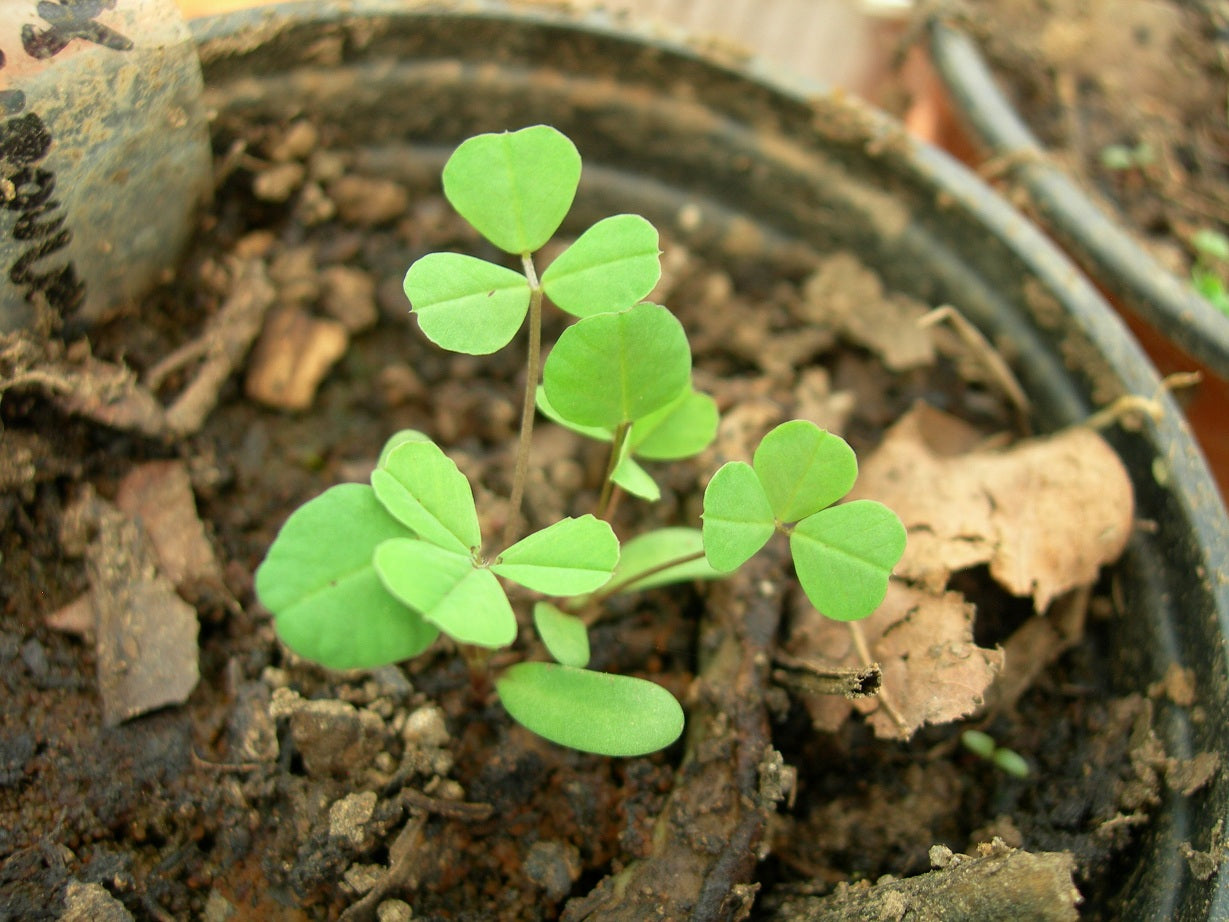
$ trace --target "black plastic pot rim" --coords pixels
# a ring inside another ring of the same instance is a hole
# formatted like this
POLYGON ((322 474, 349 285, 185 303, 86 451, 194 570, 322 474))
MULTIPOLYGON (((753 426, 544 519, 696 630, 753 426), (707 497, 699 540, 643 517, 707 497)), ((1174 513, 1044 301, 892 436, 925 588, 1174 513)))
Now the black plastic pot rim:
POLYGON ((1009 174, 1023 185, 1044 225, 1107 292, 1220 377, 1229 380, 1229 320, 1188 284, 1161 266, 1049 159, 1042 145, 1001 92, 992 73, 973 40, 962 30, 936 18, 928 23, 930 52, 935 66, 966 126, 992 155, 1001 160, 1009 174))

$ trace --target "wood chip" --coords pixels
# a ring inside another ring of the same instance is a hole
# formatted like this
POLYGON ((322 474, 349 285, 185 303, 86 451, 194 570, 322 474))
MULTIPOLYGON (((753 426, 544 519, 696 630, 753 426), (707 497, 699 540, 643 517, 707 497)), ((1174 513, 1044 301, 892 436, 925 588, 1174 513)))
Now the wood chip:
POLYGON ((290 410, 303 410, 311 406, 320 383, 331 367, 344 353, 348 345, 348 335, 344 326, 338 322, 318 319, 297 308, 281 308, 270 314, 250 362, 246 382, 246 393, 252 399, 272 407, 290 410))

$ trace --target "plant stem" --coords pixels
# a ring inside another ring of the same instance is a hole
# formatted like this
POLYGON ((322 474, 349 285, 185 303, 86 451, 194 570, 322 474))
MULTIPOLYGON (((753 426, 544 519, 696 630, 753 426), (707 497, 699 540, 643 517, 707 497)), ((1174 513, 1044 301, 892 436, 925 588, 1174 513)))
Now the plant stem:
POLYGON ((655 565, 616 582, 609 583, 597 590, 589 597, 589 601, 601 601, 621 591, 628 586, 654 575, 685 564, 705 558, 705 550, 699 550, 655 565))
POLYGON ((628 434, 632 424, 630 420, 619 424, 614 434, 608 463, 600 496, 598 501, 596 514, 598 518, 606 519, 609 513, 614 487, 612 476, 621 458, 628 434))
POLYGON ((510 500, 510 507, 503 538, 503 547, 507 547, 514 543, 520 522, 522 506, 528 472, 532 433, 536 412, 536 391, 541 369, 541 323, 543 294, 531 256, 527 253, 522 255, 523 268, 531 290, 529 313, 526 381, 523 399, 521 425, 510 500))

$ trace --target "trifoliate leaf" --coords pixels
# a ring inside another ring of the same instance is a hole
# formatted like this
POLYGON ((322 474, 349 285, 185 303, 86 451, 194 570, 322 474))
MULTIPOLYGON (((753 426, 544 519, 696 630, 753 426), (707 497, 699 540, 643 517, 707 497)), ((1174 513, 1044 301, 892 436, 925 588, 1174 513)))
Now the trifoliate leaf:
POLYGON ((518 723, 549 740, 574 749, 607 756, 630 757, 657 751, 673 743, 683 731, 684 715, 681 706, 667 690, 647 680, 550 663, 524 662, 513 665, 496 682, 497 692, 506 710, 518 723))
POLYGON ((423 332, 432 342, 449 351, 478 355, 494 353, 509 343, 523 323, 529 306, 531 294, 528 280, 518 272, 474 257, 455 253, 431 253, 411 264, 404 281, 404 289, 423 332))
POLYGON ((577 668, 584 668, 590 660, 590 648, 587 627, 580 618, 563 612, 548 602, 537 602, 534 607, 533 617, 536 629, 548 651, 559 663, 577 668))
POLYGON ((658 586, 701 579, 715 579, 725 575, 712 567, 704 555, 703 537, 699 529, 680 527, 669 527, 642 533, 622 545, 619 563, 611 580, 612 586, 617 585, 620 592, 640 591, 658 586), (695 558, 662 569, 663 565, 688 558, 695 558), (648 574, 637 579, 638 574, 648 574))
POLYGON ((904 553, 907 532, 898 517, 883 504, 869 500, 855 500, 811 515, 796 524, 789 540, 797 578, 808 598, 818 611, 827 617, 843 621, 857 620, 871 614, 884 600, 891 571, 904 553))
POLYGON ((684 329, 677 319, 664 307, 644 302, 622 312, 598 314, 580 320, 564 331, 544 364, 543 383, 548 402, 561 417, 577 425, 617 429, 620 424, 640 419, 676 399, 690 385, 691 353, 684 329))
POLYGON ((557 596, 575 595, 593 591, 608 581, 619 558, 618 541, 608 523, 589 514, 577 518, 566 518, 519 541, 504 551, 491 567, 492 572, 536 591, 557 596))
POLYGON ((476 567, 470 557, 415 538, 394 538, 377 545, 373 557, 375 570, 386 589, 402 602, 421 613, 422 617, 458 642, 493 648, 507 646, 515 639, 517 628, 516 619, 506 595, 495 576, 488 569, 476 567))
POLYGON ((661 272, 658 234, 653 225, 638 215, 624 214, 605 218, 588 229, 547 267, 540 278, 544 293, 561 309, 577 317, 584 317, 598 313, 624 310, 647 296, 659 280, 661 272))
POLYGON ((471 487, 466 478, 438 446, 428 441, 407 441, 390 452, 372 473, 371 482, 380 503, 396 518, 420 537, 439 546, 465 554, 481 544, 479 524, 471 487))
POLYGON ((530 253, 544 245, 556 232, 573 203, 581 171, 581 158, 571 140, 550 126, 538 125, 512 132, 484 134, 469 138, 454 151, 443 169, 443 187, 446 196, 457 212, 498 248, 515 255, 530 253))
POLYGON ((794 420, 779 425, 765 435, 755 453, 753 465, 778 520, 785 523, 797 521, 832 504, 849 492, 857 476, 857 462, 853 451, 843 439, 805 420, 794 420))
POLYGON ((283 526, 255 576, 255 589, 262 604, 274 614, 277 633, 288 647, 299 655, 333 669, 374 668, 418 655, 435 639, 439 631, 395 598, 382 585, 372 565, 373 549, 385 540, 406 536, 406 529, 380 506, 371 488, 360 484, 344 484, 331 488, 295 511, 283 526))
POLYGON ((703 543, 708 561, 714 569, 723 572, 735 570, 762 548, 774 532, 776 524, 769 501, 752 466, 736 461, 724 464, 711 479, 704 493, 702 531, 703 543))

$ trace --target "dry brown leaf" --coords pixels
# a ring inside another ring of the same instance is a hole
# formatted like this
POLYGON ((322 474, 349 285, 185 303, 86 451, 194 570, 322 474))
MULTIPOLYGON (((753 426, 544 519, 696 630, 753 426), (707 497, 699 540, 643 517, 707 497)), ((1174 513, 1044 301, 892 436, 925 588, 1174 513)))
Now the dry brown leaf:
POLYGON ((827 258, 805 283, 801 311, 806 319, 821 326, 834 329, 880 356, 887 367, 895 372, 932 364, 935 352, 932 333, 918 323, 929 311, 928 307, 903 295, 885 292, 879 278, 851 252, 838 252, 827 258))
MULTIPOLYGON (((986 692, 1003 664, 1003 651, 981 648, 972 641, 973 608, 958 592, 934 594, 893 580, 883 604, 873 615, 856 625, 866 639, 871 658, 883 670, 881 695, 852 700, 822 695, 804 697, 814 726, 827 732, 837 729, 855 708, 864 713, 878 736, 885 738, 907 737, 926 723, 946 723, 966 716, 981 708, 986 692)), ((825 618, 808 607, 793 622, 788 649, 795 657, 826 668, 849 667, 860 663, 849 625, 825 618)))
POLYGON ((930 406, 918 405, 893 426, 878 449, 866 459, 851 497, 873 498, 885 503, 899 515, 909 531, 909 543, 896 574, 937 591, 946 586, 950 573, 986 562, 993 577, 1013 595, 1032 596, 1036 609, 1043 612, 1052 599, 1066 591, 1094 582, 1101 566, 1119 557, 1131 533, 1134 503, 1131 482, 1118 456, 1097 433, 1077 426, 1046 437, 1023 440, 1004 450, 966 450, 971 434, 962 424, 930 406))

